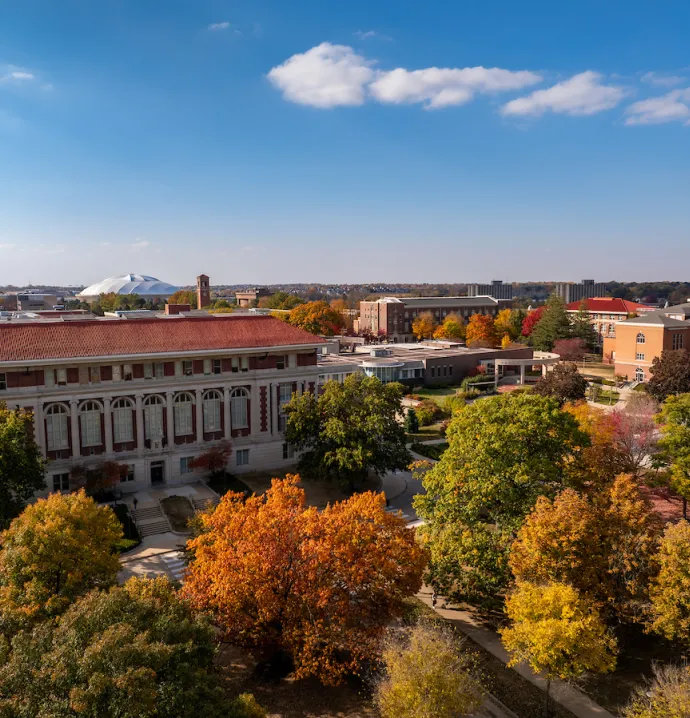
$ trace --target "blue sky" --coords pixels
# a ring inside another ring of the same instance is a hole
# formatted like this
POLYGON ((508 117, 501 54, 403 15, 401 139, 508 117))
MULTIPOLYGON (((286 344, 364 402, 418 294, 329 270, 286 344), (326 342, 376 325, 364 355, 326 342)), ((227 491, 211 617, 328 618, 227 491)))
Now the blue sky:
POLYGON ((690 4, 685 0, 629 0, 446 2, 351 0, 186 0, 27 0, 3 4, 0 25, 0 283, 89 283, 129 270, 187 284, 203 270, 217 283, 517 280, 687 279, 690 254, 690 4))

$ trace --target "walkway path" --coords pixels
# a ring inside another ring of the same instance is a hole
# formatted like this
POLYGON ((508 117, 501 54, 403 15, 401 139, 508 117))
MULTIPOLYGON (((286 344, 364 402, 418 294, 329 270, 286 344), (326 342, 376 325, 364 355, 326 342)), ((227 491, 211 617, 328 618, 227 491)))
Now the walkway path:
MULTIPOLYGON (((503 646, 498 634, 480 623, 471 613, 460 610, 437 607, 434 609, 439 615, 450 622, 479 645, 505 663, 509 662, 509 656, 503 646)), ((612 714, 597 704, 577 688, 560 680, 556 680, 551 683, 551 697, 578 718, 615 718, 612 714)), ((546 679, 534 673, 527 665, 521 664, 514 668, 521 676, 544 691, 546 688, 546 679)), ((418 594, 418 598, 428 605, 432 605, 428 590, 418 594)))

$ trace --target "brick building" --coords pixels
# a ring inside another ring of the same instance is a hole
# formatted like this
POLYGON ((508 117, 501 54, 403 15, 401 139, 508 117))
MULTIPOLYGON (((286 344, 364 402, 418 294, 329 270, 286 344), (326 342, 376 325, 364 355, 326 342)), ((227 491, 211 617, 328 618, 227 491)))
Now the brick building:
POLYGON ((456 314, 467 319, 473 314, 489 314, 494 316, 502 309, 510 306, 510 301, 501 300, 488 296, 477 296, 473 297, 387 297, 372 301, 360 301, 359 331, 367 330, 375 334, 382 334, 394 342, 405 342, 414 340, 411 327, 414 318, 425 312, 431 312, 436 322, 440 324, 448 314, 456 314))
POLYGON ((653 360, 666 350, 690 349, 690 302, 651 312, 643 317, 637 317, 615 323, 615 337, 605 337, 603 350, 605 358, 609 358, 615 365, 615 372, 631 381, 647 381, 651 377, 650 370, 653 360))
POLYGON ((618 298, 604 297, 596 297, 569 303, 566 308, 571 316, 578 313, 583 303, 591 317, 591 323, 597 335, 599 347, 603 347, 605 337, 615 337, 616 331, 616 323, 625 320, 632 314, 644 315, 651 312, 657 311, 657 308, 618 298))
POLYGON ((75 465, 93 466, 106 460, 128 465, 129 473, 121 488, 132 491, 163 483, 175 484, 194 480, 188 461, 222 439, 232 440, 233 450, 229 468, 233 473, 279 468, 293 463, 291 448, 284 445, 281 429, 285 426, 281 408, 295 392, 314 391, 318 379, 317 356, 323 340, 271 317, 219 315, 202 317, 164 316, 148 319, 98 319, 71 321, 8 322, 0 325, 0 401, 28 409, 34 413, 36 440, 47 460, 47 490, 67 490, 70 472, 75 465))

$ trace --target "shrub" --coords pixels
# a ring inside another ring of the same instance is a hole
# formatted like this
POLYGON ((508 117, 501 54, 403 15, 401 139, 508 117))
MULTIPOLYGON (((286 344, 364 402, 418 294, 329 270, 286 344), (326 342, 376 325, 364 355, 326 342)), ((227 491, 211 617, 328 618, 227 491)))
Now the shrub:
POLYGON ((440 407, 434 401, 426 399, 420 402, 418 406, 415 409, 418 421, 420 426, 428 426, 434 423, 440 417, 441 413, 440 407))

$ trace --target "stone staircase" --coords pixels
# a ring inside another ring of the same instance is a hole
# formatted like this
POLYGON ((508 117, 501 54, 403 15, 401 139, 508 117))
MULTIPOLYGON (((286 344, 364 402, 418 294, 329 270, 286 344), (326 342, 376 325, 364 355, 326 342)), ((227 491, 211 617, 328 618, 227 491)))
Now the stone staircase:
POLYGON ((210 508, 219 504, 219 496, 214 496, 212 497, 207 497, 194 499, 192 500, 193 506, 196 511, 205 511, 210 508))
POLYGON ((159 504, 152 504, 132 511, 132 515, 142 538, 149 536, 168 532, 171 530, 167 519, 159 504))

